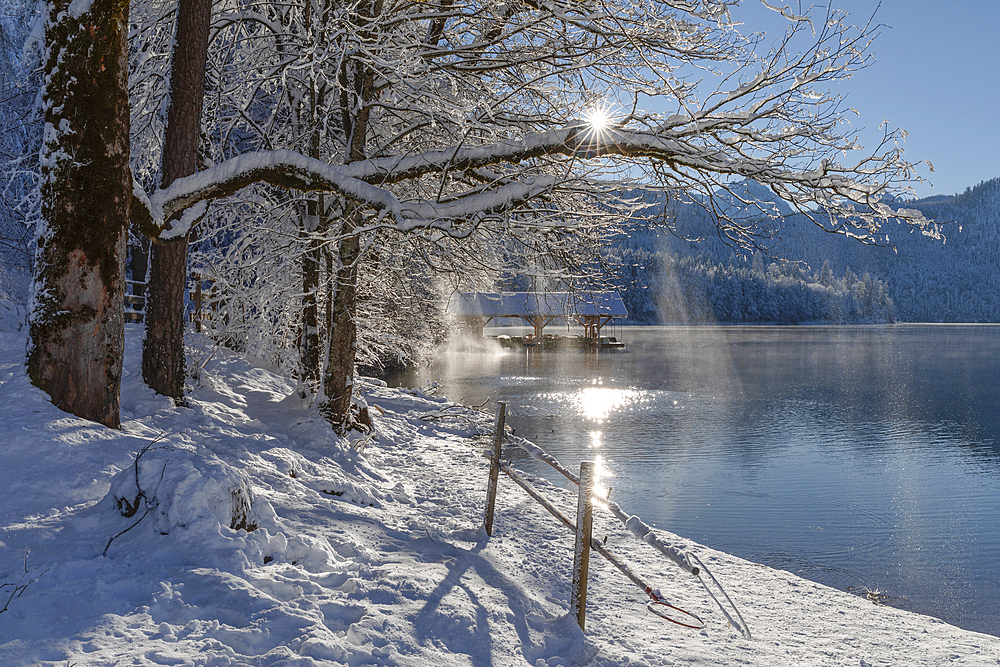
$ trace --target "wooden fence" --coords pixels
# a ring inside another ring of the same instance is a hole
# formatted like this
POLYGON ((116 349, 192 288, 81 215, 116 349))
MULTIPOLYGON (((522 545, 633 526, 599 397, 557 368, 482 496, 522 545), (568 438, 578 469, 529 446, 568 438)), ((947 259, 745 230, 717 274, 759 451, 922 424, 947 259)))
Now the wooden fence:
POLYGON ((146 301, 146 283, 138 281, 125 280, 126 286, 124 296, 124 318, 126 323, 140 323, 144 321, 146 301))
POLYGON ((219 320, 220 310, 224 309, 225 303, 213 279, 204 277, 196 272, 193 276, 193 288, 189 291, 195 309, 189 314, 190 320, 194 323, 196 332, 201 334, 204 323, 219 320), (204 283, 208 283, 208 290, 204 289, 204 283))
MULTIPOLYGON (((571 581, 570 609, 581 629, 585 631, 587 592, 590 550, 595 550, 648 595, 647 610, 675 624, 694 629, 704 628, 704 622, 697 616, 671 604, 592 535, 595 470, 594 462, 581 462, 579 476, 575 475, 536 445, 523 441, 518 444, 534 458, 550 465, 578 486, 577 514, 575 523, 564 515, 507 463, 502 461, 502 447, 505 437, 506 403, 498 402, 488 482, 484 526, 488 536, 492 538, 499 474, 503 472, 564 525, 575 533, 574 560, 571 581)), ((698 558, 690 553, 684 555, 660 540, 650 527, 636 517, 626 515, 617 504, 606 498, 596 498, 599 504, 607 508, 639 540, 655 548, 686 572, 697 577, 707 592, 717 604, 729 623, 748 639, 752 638, 747 624, 726 591, 698 558), (706 574, 736 615, 729 612, 701 575, 706 574)))
MULTIPOLYGON (((189 320, 195 324, 196 333, 202 331, 203 322, 207 322, 217 319, 224 303, 212 279, 203 278, 200 274, 194 274, 192 287, 189 292, 195 309, 189 313, 189 320), (208 289, 202 289, 207 281, 208 289)), ((126 285, 124 296, 124 318, 126 323, 140 323, 144 321, 147 298, 147 284, 140 281, 125 280, 126 285)))

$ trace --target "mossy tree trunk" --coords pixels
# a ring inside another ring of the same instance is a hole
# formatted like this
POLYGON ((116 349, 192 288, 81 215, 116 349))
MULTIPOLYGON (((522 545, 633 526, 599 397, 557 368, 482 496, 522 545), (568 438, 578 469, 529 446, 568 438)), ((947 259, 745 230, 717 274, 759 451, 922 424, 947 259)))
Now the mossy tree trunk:
POLYGON ((42 220, 36 236, 36 260, 29 321, 31 337, 26 365, 32 382, 49 394, 57 407, 75 415, 113 427, 120 425, 119 400, 124 344, 123 281, 132 179, 129 164, 129 107, 127 93, 128 64, 126 46, 128 3, 124 0, 95 0, 86 8, 66 0, 52 0, 46 25, 46 82, 42 96, 46 138, 41 153, 42 220))

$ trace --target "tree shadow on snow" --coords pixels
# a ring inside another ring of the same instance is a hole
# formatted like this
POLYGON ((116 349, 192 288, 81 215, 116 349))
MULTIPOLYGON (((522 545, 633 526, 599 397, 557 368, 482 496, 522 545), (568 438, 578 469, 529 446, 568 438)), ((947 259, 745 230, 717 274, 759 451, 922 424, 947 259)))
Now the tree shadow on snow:
MULTIPOLYGON (((554 643, 545 626, 557 619, 528 597, 520 585, 498 570, 486 555, 481 553, 488 543, 483 540, 470 549, 450 545, 441 550, 442 556, 448 560, 446 576, 431 593, 413 623, 416 636, 423 643, 429 640, 441 642, 452 652, 468 654, 475 667, 493 667, 493 644, 501 645, 505 633, 499 628, 491 628, 491 619, 494 624, 510 623, 519 638, 522 656, 531 664, 548 653, 558 655, 559 648, 570 648, 567 644, 583 643, 584 639, 578 628, 568 636, 561 636, 554 643), (499 591, 506 599, 504 603, 489 600, 492 591, 499 591)), ((563 634, 560 622, 559 635, 563 634)))

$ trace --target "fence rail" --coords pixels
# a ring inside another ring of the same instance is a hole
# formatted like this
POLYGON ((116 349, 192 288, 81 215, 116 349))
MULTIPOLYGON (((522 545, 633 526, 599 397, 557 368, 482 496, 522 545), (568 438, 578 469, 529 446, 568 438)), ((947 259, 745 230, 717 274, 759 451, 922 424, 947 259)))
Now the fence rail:
POLYGON ((190 321, 194 323, 196 333, 202 333, 203 323, 212 322, 219 319, 220 311, 224 309, 225 303, 214 279, 195 273, 193 277, 193 288, 190 292, 194 308, 189 314, 190 321), (204 283, 208 282, 208 289, 204 290, 204 283))
MULTIPOLYGON (((189 313, 189 320, 194 323, 196 332, 202 332, 202 323, 211 321, 217 318, 220 309, 224 303, 212 279, 203 277, 198 274, 194 274, 194 283, 189 293, 195 309, 189 313), (203 282, 209 282, 208 290, 203 289, 203 282)), ((147 283, 140 281, 126 280, 124 295, 124 317, 126 322, 135 323, 140 323, 144 321, 147 301, 147 283)))
POLYGON ((124 317, 126 322, 139 323, 144 321, 146 301, 146 282, 127 280, 125 281, 124 304, 124 317))
POLYGON ((582 462, 579 477, 535 444, 520 438, 511 438, 533 458, 547 463, 579 487, 577 517, 575 523, 561 513, 558 508, 535 489, 515 470, 501 459, 502 445, 506 435, 506 403, 500 402, 498 406, 492 451, 486 510, 484 519, 487 535, 492 536, 499 472, 504 473, 565 526, 576 533, 571 595, 571 613, 575 615, 581 630, 585 630, 587 583, 589 572, 589 553, 591 549, 599 553, 649 596, 646 610, 683 627, 698 629, 704 627, 704 622, 696 615, 670 604, 663 596, 592 536, 592 509, 594 504, 607 509, 639 540, 650 545, 686 572, 696 577, 718 606, 729 623, 748 639, 752 639, 748 626, 725 589, 699 559, 691 553, 686 554, 662 541, 649 526, 636 516, 629 516, 615 502, 594 495, 594 462, 582 462), (718 597, 701 574, 705 573, 723 598, 718 597), (729 605, 730 611, 726 609, 722 599, 729 605))

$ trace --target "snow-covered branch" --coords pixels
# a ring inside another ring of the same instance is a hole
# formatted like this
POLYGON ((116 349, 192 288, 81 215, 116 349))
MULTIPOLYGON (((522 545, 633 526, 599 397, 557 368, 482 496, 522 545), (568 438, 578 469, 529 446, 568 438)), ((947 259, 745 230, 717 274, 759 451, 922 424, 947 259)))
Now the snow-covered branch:
POLYGON ((145 200, 137 188, 137 216, 148 221, 147 233, 162 240, 186 233, 190 223, 204 213, 199 209, 171 224, 165 222, 207 201, 229 196, 254 183, 262 182, 287 189, 335 193, 376 212, 384 223, 389 221, 401 232, 420 227, 435 227, 459 235, 450 221, 475 219, 483 215, 510 212, 566 183, 586 181, 581 175, 573 176, 575 161, 598 159, 650 160, 694 186, 699 174, 721 184, 736 179, 751 179, 769 186, 791 203, 848 212, 855 216, 884 219, 900 218, 923 229, 930 224, 918 211, 890 209, 882 200, 887 185, 870 179, 864 169, 825 162, 810 170, 797 170, 772 159, 754 157, 725 146, 693 141, 684 130, 645 131, 640 129, 606 128, 599 132, 585 122, 574 122, 560 129, 528 134, 520 139, 503 140, 484 146, 461 146, 409 156, 366 159, 344 165, 333 165, 287 150, 263 151, 236 156, 197 174, 179 180, 145 200), (507 170, 494 187, 480 186, 472 193, 453 193, 446 199, 398 198, 390 186, 447 171, 461 173, 501 165, 507 170), (545 159, 563 164, 562 176, 539 174, 534 161, 545 159))

